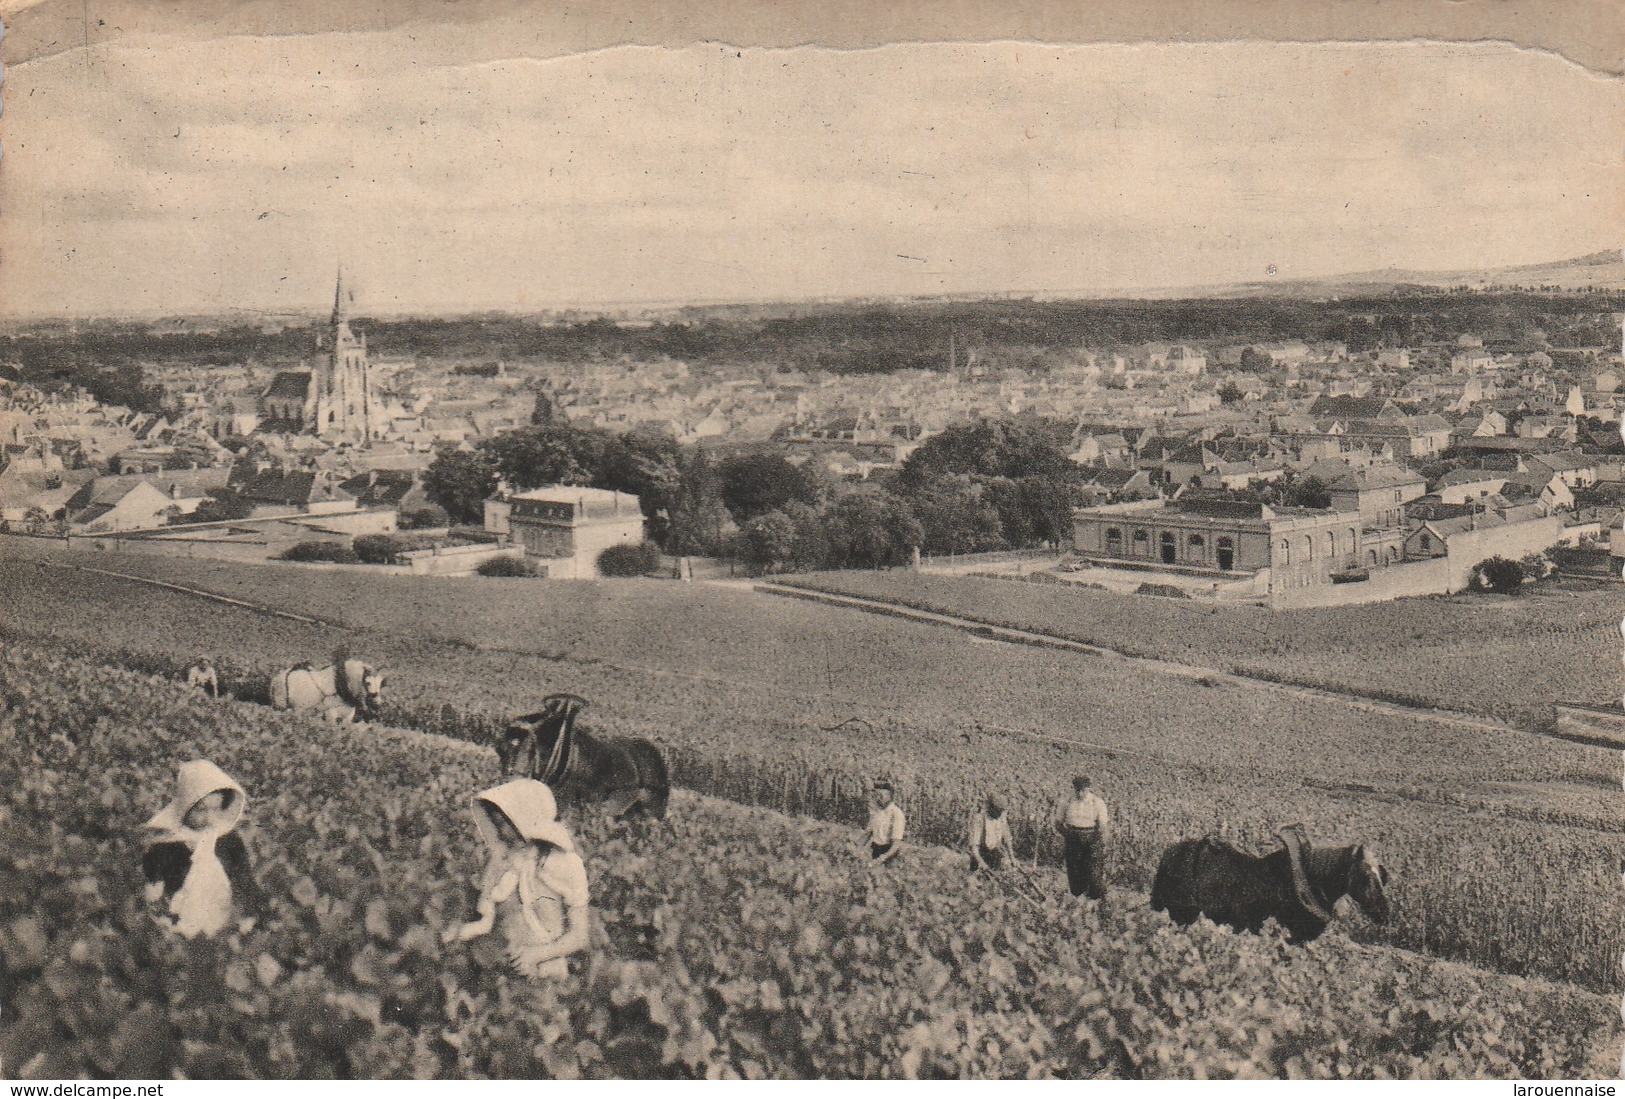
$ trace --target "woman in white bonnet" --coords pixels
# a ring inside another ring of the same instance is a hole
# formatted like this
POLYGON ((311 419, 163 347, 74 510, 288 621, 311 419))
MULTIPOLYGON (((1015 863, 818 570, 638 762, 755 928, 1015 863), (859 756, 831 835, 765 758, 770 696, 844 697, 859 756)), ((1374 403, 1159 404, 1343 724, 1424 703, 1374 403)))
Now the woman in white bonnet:
POLYGON ((547 784, 523 777, 482 792, 474 797, 475 823, 489 850, 489 860, 481 878, 477 920, 446 930, 445 942, 466 941, 488 933, 499 924, 508 944, 508 960, 522 976, 553 979, 568 975, 568 955, 584 951, 589 947, 588 888, 585 867, 566 828, 558 821, 555 799, 547 784))
POLYGON ((256 911, 262 896, 252 876, 247 848, 235 831, 246 807, 246 795, 241 786, 210 761, 192 760, 179 766, 175 799, 146 823, 145 829, 154 834, 142 859, 148 903, 161 905, 154 917, 184 937, 215 935, 229 923, 235 904, 256 911))

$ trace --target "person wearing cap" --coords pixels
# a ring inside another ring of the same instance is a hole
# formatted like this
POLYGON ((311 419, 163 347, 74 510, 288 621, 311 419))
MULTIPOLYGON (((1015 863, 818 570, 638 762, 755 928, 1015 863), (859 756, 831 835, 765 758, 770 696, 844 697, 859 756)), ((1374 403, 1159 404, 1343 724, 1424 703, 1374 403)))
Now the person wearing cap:
POLYGON ((1003 801, 997 794, 989 794, 982 809, 973 816, 970 827, 969 842, 971 854, 971 872, 1002 869, 1006 858, 1012 855, 1012 841, 1003 801))
POLYGON ((250 914, 258 910, 263 897, 252 875, 247 848, 235 831, 246 809, 246 795, 241 786, 212 762, 197 759, 180 765, 174 799, 143 826, 154 835, 142 858, 148 904, 163 905, 154 913, 158 922, 185 937, 211 936, 225 929, 236 905, 250 914))
POLYGON ((588 885, 584 864, 567 829, 558 821, 555 798, 547 784, 523 777, 479 793, 474 800, 474 821, 490 855, 479 886, 478 919, 445 931, 444 942, 471 940, 500 927, 508 944, 508 959, 519 974, 535 978, 558 978, 568 975, 568 956, 589 949, 588 885))
POLYGON ((1064 855, 1070 892, 1074 897, 1084 895, 1095 900, 1102 900, 1106 897, 1103 877, 1104 843, 1107 837, 1109 817, 1105 802, 1090 789, 1090 778, 1080 775, 1073 779, 1073 797, 1064 810, 1059 828, 1064 838, 1064 855))
POLYGON ((873 786, 873 807, 870 813, 868 828, 868 836, 871 857, 877 865, 890 862, 898 854, 905 832, 905 816, 900 807, 895 804, 893 787, 887 779, 876 780, 873 786))

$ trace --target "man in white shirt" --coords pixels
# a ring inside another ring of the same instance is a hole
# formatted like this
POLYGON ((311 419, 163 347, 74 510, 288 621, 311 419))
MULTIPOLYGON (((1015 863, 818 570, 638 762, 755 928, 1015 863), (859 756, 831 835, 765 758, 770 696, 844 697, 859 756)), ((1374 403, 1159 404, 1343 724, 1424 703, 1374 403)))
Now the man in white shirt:
POLYGON ((1001 869, 1007 857, 1011 857, 1011 836, 1003 802, 999 795, 989 795, 986 799, 984 808, 976 813, 971 822, 969 841, 971 852, 971 871, 1001 869))
POLYGON ((1109 824, 1107 807, 1101 798, 1091 790, 1089 777, 1079 775, 1073 781, 1074 793, 1064 812, 1059 828, 1065 840, 1064 852, 1070 892, 1075 896, 1086 895, 1095 901, 1106 898, 1103 876, 1104 846, 1109 824))
POLYGON ((878 865, 889 862, 898 854, 905 830, 905 819, 903 811, 893 802, 893 790, 890 782, 883 779, 875 781, 873 789, 873 807, 869 816, 868 833, 871 857, 878 865))

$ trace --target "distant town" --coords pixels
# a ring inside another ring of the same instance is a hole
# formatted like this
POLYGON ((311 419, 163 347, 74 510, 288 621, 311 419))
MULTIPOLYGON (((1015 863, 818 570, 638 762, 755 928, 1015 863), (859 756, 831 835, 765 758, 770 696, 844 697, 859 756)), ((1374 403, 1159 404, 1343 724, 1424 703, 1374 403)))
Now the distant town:
POLYGON ((556 578, 601 575, 600 556, 618 546, 630 573, 766 573, 830 567, 987 568, 1106 588, 1296 606, 1458 591, 1491 583, 1486 562, 1514 562, 1531 579, 1557 568, 1617 576, 1609 550, 1625 505, 1620 293, 1589 288, 1396 289, 1355 298, 1124 303, 972 302, 679 313, 660 318, 365 322, 340 273, 331 310, 320 322, 12 324, 0 342, 0 519, 9 533, 60 539, 77 548, 380 567, 437 575, 508 571, 556 578))

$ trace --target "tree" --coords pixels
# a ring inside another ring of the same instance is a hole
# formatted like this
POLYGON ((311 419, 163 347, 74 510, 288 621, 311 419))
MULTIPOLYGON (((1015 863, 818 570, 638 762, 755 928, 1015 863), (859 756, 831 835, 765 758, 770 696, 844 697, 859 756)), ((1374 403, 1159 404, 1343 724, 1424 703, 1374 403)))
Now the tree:
POLYGON ((1523 566, 1517 561, 1496 555, 1475 566, 1473 573, 1473 586, 1478 589, 1505 594, 1512 594, 1520 591, 1525 575, 1523 566))
POLYGON ((1016 478, 1033 475, 1064 475, 1074 470, 1064 445, 1071 435, 1065 425, 1013 423, 1002 421, 983 421, 952 426, 923 443, 903 464, 901 480, 907 483, 923 483, 939 476, 958 474, 1016 478))
POLYGON ((498 482, 497 462, 488 451, 463 452, 448 444, 440 448, 434 460, 425 472, 423 482, 425 494, 455 522, 483 525, 484 520, 484 502, 495 493, 498 482))
POLYGON ((923 529, 905 500, 888 492, 856 492, 842 498, 831 511, 829 530, 832 564, 842 567, 877 568, 899 565, 908 562, 912 550, 922 544, 923 529))
POLYGON ((219 522, 246 519, 251 515, 254 507, 252 502, 244 499, 234 490, 224 486, 211 491, 209 497, 203 500, 191 514, 179 517, 178 522, 185 523, 219 522))
MULTIPOLYGON (((982 552, 1005 547, 1004 527, 1000 511, 989 499, 992 494, 984 491, 985 485, 965 476, 938 478, 907 492, 907 502, 921 529, 920 546, 924 551, 935 554, 961 554, 982 552)), ((1013 495, 1013 482, 1003 480, 996 483, 1008 486, 1006 495, 1013 495)))
POLYGON ((798 532, 795 522, 783 512, 775 510, 751 519, 744 527, 744 556, 751 566, 764 572, 771 573, 792 561, 796 557, 798 532))
POLYGON ((1285 490, 1284 499, 1287 506, 1322 509, 1331 507, 1331 498, 1328 484, 1317 476, 1309 475, 1296 480, 1285 490))
POLYGON ((356 558, 363 563, 385 565, 396 563, 398 555, 408 549, 407 544, 386 534, 369 534, 354 538, 351 545, 356 558))
POLYGON ((1241 389, 1232 380, 1228 380, 1218 389, 1217 394, 1222 404, 1227 406, 1239 402, 1244 395, 1241 389))
MULTIPOLYGON (((477 449, 488 457, 498 475, 517 489, 531 489, 547 485, 587 485, 592 478, 576 456, 581 439, 567 427, 547 426, 524 428, 502 433, 480 443, 477 449)), ((451 513, 451 507, 436 498, 451 513)))
POLYGON ((718 467, 719 490, 722 498, 736 522, 742 523, 769 512, 779 510, 794 500, 816 504, 820 498, 822 486, 804 467, 798 467, 778 453, 758 451, 732 456, 723 460, 718 467))
POLYGON ((403 510, 399 517, 400 528, 408 530, 420 530, 441 528, 447 526, 450 518, 445 509, 435 504, 429 504, 425 506, 403 510))
POLYGON ((358 558, 352 547, 342 542, 330 541, 306 541, 292 545, 277 555, 276 559, 293 562, 325 562, 347 564, 358 564, 358 558))
POLYGON ((483 560, 475 569, 476 574, 485 577, 518 578, 534 577, 536 573, 535 567, 522 556, 511 554, 503 554, 483 560))
POLYGON ((1251 372, 1266 371, 1272 368, 1274 362, 1269 355, 1253 347, 1246 347, 1241 352, 1239 364, 1243 370, 1251 372))
POLYGON ((597 571, 604 577, 642 577, 659 567, 660 556, 659 549, 650 542, 635 544, 622 544, 608 547, 599 554, 596 563, 597 571))
POLYGON ((1016 541, 1007 525, 1005 533, 1006 540, 1016 545, 1029 545, 1035 542, 1055 545, 1070 544, 1074 539, 1073 508, 1084 504, 1075 480, 1036 476, 1017 479, 1015 486, 1020 506, 1031 540, 1016 541))
POLYGON ((732 519, 721 497, 716 472, 703 452, 696 449, 680 460, 674 481, 666 486, 668 501, 665 528, 667 552, 679 556, 717 553, 732 519))

